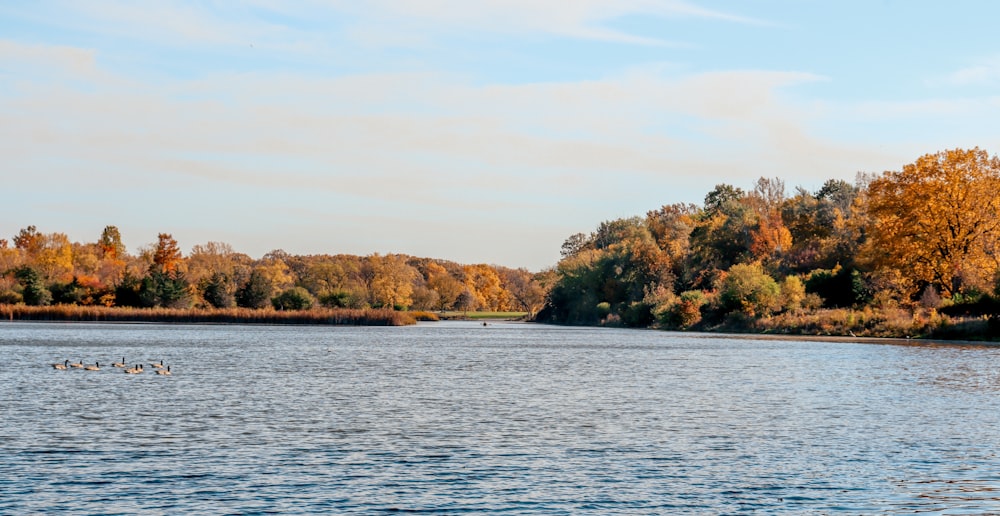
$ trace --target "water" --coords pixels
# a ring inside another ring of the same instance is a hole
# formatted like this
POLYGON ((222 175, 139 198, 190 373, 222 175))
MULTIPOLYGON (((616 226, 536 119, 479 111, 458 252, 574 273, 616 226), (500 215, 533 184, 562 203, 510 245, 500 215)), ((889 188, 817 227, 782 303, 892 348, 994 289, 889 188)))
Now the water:
POLYGON ((441 322, 401 328, 357 328, 185 325, 0 323, 0 514, 377 513, 381 512, 563 514, 813 514, 904 513, 977 514, 1000 510, 1000 348, 953 346, 905 346, 734 339, 647 331, 563 328, 522 324, 441 322), (173 376, 127 375, 108 365, 124 356, 129 363, 166 361, 173 376), (49 364, 66 360, 102 363, 102 371, 54 370, 49 364))

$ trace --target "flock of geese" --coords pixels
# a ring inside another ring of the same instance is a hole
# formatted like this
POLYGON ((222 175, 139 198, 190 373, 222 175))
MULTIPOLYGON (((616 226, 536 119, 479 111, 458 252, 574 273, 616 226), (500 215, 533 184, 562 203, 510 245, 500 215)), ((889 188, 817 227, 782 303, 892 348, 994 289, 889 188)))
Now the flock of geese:
MULTIPOLYGON (((95 361, 93 365, 85 365, 82 360, 80 362, 72 363, 67 359, 62 363, 57 363, 51 364, 53 368, 57 370, 80 369, 87 371, 97 371, 101 370, 99 363, 95 361)), ((124 356, 121 361, 110 364, 115 368, 121 368, 127 374, 140 374, 145 371, 141 363, 129 368, 126 363, 124 356)), ((170 366, 165 366, 162 359, 159 363, 149 363, 157 375, 171 375, 170 366)))

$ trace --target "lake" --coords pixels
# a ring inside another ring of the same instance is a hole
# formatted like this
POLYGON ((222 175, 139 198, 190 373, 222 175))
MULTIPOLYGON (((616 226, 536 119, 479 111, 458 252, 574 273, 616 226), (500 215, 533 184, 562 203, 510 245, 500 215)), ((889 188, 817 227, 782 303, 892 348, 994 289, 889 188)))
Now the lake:
POLYGON ((635 330, 558 327, 513 323, 438 322, 406 327, 332 327, 1 322, 0 327, 0 514, 364 513, 677 514, 983 513, 1000 511, 1000 348, 965 346, 912 346, 766 340, 635 330), (50 364, 67 360, 101 363, 101 371, 55 370, 50 364), (131 364, 147 363, 145 373, 131 376, 109 365, 123 357, 131 364), (155 376, 148 364, 162 360, 172 368, 172 376, 155 376))

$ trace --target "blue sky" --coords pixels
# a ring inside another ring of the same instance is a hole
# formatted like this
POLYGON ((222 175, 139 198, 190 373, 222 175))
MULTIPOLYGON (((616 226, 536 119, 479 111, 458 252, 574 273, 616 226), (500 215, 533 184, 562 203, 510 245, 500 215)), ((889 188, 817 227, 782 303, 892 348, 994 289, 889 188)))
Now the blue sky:
POLYGON ((1000 152, 1000 39, 994 35, 1000 2, 842 1, 497 0, 154 2, 91 0, 86 2, 12 1, 0 3, 0 173, 6 196, 0 206, 0 237, 9 238, 28 225, 92 243, 107 224, 118 226, 130 251, 155 241, 158 232, 172 233, 184 250, 214 240, 256 257, 278 247, 294 254, 398 252, 470 263, 491 263, 537 270, 556 264, 561 242, 572 233, 592 231, 601 221, 636 215, 676 201, 698 203, 719 182, 747 188, 760 176, 782 178, 790 192, 798 185, 814 191, 828 178, 853 180, 857 172, 896 170, 924 154, 958 147, 1000 152))

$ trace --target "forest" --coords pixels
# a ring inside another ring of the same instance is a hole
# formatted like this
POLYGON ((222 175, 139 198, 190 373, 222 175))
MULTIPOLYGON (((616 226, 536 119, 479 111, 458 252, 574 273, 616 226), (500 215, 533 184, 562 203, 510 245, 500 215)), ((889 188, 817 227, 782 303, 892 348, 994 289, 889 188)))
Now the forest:
POLYGON ((327 308, 359 309, 491 311, 536 313, 544 303, 546 274, 486 264, 462 265, 450 261, 399 255, 322 255, 296 256, 275 249, 257 260, 236 251, 227 243, 213 242, 197 245, 185 256, 171 234, 159 233, 156 242, 143 247, 136 255, 128 253, 116 226, 106 226, 94 243, 71 242, 64 233, 43 233, 34 226, 27 226, 9 241, 0 238, 0 304, 59 305, 187 309, 228 309, 233 307, 287 311, 327 308))
POLYGON ((366 309, 521 312, 540 322, 711 331, 750 331, 847 335, 984 338, 998 333, 1000 250, 1000 159, 978 148, 929 153, 896 171, 858 174, 853 183, 831 178, 813 193, 797 186, 790 194, 780 178, 759 178, 748 190, 722 183, 707 193, 702 204, 670 204, 634 217, 603 222, 593 232, 570 235, 561 246, 561 259, 554 267, 538 272, 484 264, 465 265, 445 260, 401 255, 292 255, 277 249, 256 260, 219 241, 196 245, 184 256, 173 236, 164 232, 134 255, 126 251, 117 227, 107 225, 93 243, 72 243, 64 233, 41 233, 34 225, 23 228, 10 240, 0 238, 0 304, 202 309, 244 308, 253 310, 366 309))
POLYGON ((674 329, 754 331, 875 336, 977 338, 995 334, 1000 256, 1000 159, 978 148, 949 150, 923 156, 899 170, 875 174, 858 173, 855 181, 828 180, 814 193, 799 187, 789 194, 780 178, 761 178, 748 190, 722 183, 706 194, 702 205, 673 204, 649 211, 645 216, 606 221, 591 233, 571 235, 565 242, 545 308, 537 320, 569 324, 595 324, 674 329))

